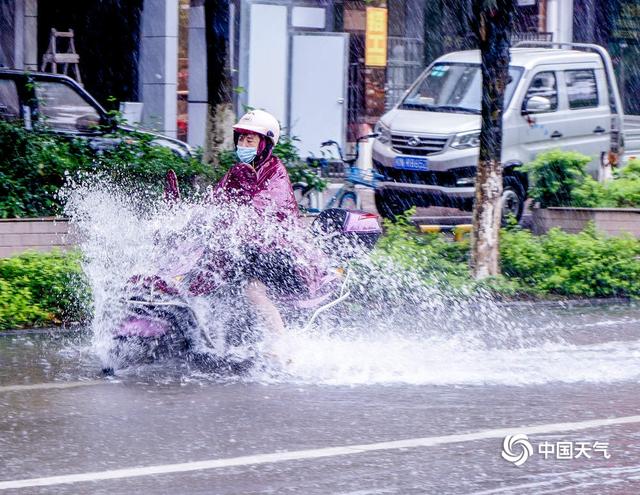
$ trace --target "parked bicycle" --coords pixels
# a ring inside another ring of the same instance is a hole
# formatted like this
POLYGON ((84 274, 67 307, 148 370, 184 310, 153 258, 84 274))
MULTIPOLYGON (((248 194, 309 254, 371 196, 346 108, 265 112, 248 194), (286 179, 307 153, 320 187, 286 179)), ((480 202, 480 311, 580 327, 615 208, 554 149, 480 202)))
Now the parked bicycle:
MULTIPOLYGON (((372 170, 363 169, 356 166, 359 155, 360 142, 377 137, 377 133, 371 133, 357 138, 355 143, 354 156, 348 159, 345 158, 340 144, 332 139, 321 143, 321 149, 336 148, 339 159, 338 164, 342 166, 344 177, 344 184, 322 205, 322 193, 317 191, 315 187, 304 182, 296 182, 293 186, 294 194, 301 209, 308 213, 318 213, 325 209, 336 207, 346 209, 358 210, 362 208, 362 201, 356 186, 363 186, 369 188, 375 188, 376 181, 382 179, 382 175, 372 170)), ((309 167, 315 169, 317 174, 323 177, 331 177, 333 167, 337 163, 323 156, 322 158, 311 157, 307 159, 309 167)))

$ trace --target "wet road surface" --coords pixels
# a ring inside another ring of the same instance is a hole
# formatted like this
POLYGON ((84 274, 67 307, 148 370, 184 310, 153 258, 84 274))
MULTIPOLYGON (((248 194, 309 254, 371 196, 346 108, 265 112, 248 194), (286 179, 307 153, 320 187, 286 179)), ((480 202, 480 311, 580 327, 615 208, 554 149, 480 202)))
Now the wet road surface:
MULTIPOLYGON (((193 373, 180 366, 152 366, 111 379, 102 378, 85 334, 13 333, 0 336, 0 493, 192 494, 379 494, 640 493, 640 313, 640 306, 565 307, 546 311, 561 320, 566 342, 560 347, 541 347, 546 352, 512 351, 522 362, 510 372, 524 375, 515 386, 512 380, 469 383, 451 376, 450 383, 395 383, 377 384, 374 375, 367 384, 326 384, 290 377, 221 380, 193 373), (527 431, 533 453, 520 468, 500 457, 504 435, 527 431), (578 458, 558 459, 555 452, 544 457, 539 448, 561 442, 590 447, 578 458), (526 376, 528 364, 537 370, 535 375, 526 376), (619 370, 610 356, 621 356, 619 370), (538 362, 555 353, 549 364, 538 362), (556 375, 543 373, 551 367, 556 375)), ((507 353, 478 356, 489 376, 506 365, 494 361, 507 353)))

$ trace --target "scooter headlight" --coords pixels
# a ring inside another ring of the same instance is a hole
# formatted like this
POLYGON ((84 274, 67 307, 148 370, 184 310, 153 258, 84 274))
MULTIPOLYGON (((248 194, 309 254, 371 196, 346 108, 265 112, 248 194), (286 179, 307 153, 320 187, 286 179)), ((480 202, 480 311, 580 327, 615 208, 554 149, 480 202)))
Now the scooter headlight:
POLYGON ((375 127, 374 132, 378 134, 377 138, 380 143, 387 144, 391 142, 391 134, 390 129, 386 126, 379 120, 375 127))
POLYGON ((454 138, 450 146, 456 149, 466 149, 478 147, 480 143, 480 131, 479 130, 475 131, 467 132, 457 134, 454 138))

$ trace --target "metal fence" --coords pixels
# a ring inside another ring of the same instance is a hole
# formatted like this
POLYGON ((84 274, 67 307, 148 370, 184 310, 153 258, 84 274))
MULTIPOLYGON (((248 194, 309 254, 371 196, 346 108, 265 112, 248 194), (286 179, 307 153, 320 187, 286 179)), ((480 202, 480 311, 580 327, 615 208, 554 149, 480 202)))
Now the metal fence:
POLYGON ((419 38, 411 38, 388 36, 388 51, 387 78, 385 96, 385 108, 388 110, 400 99, 402 95, 421 73, 424 68, 424 41, 419 38))
MULTIPOLYGON (((424 62, 424 41, 419 38, 411 38, 388 36, 388 57, 385 105, 386 110, 390 109, 417 78, 426 66, 424 62)), ((518 32, 512 34, 512 44, 522 41, 553 41, 553 33, 547 32, 518 32)))
POLYGON ((517 32, 512 34, 511 44, 514 45, 519 42, 524 41, 536 41, 553 42, 553 33, 549 32, 517 32))

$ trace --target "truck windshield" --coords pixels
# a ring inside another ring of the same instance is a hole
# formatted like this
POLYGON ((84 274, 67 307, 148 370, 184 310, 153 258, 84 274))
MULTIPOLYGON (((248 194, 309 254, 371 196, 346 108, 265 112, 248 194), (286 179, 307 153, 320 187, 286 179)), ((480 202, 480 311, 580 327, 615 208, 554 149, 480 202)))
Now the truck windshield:
MULTIPOLYGON (((434 65, 421 78, 418 83, 406 97, 399 108, 412 109, 422 109, 430 111, 455 112, 480 114, 481 104, 482 78, 480 64, 452 63, 439 63, 434 65)), ((509 67, 509 81, 505 95, 505 108, 507 107, 523 71, 522 67, 509 67)))

